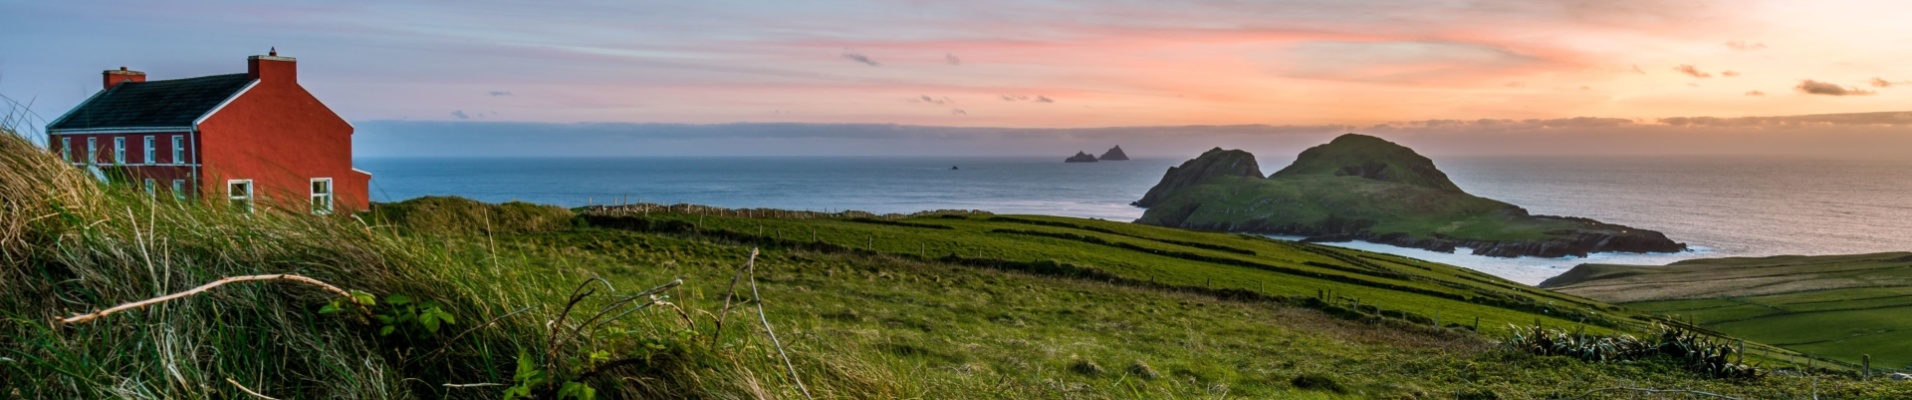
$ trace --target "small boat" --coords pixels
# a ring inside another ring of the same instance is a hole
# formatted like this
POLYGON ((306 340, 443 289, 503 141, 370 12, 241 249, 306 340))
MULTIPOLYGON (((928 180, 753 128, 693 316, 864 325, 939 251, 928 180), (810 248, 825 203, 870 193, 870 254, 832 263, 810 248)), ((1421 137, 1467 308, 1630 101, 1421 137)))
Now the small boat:
POLYGON ((952 170, 958 170, 960 169, 956 166, 953 166, 949 169, 952 170))

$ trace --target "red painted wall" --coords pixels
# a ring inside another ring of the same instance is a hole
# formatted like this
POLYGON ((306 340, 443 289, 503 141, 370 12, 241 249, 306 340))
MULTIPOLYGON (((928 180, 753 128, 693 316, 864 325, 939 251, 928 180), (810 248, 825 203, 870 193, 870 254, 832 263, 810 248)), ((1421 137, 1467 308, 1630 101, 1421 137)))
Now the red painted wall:
POLYGON ((256 188, 258 204, 299 212, 310 211, 310 178, 333 178, 334 212, 369 209, 368 187, 370 176, 352 169, 352 127, 297 83, 294 62, 269 59, 249 60, 251 73, 261 79, 256 85, 199 125, 203 165, 201 194, 209 199, 226 200, 226 182, 230 179, 252 179, 256 188))
POLYGON ((197 192, 191 166, 193 153, 191 135, 185 132, 169 132, 146 134, 93 134, 51 135, 52 149, 80 167, 87 164, 87 141, 90 137, 97 142, 97 151, 92 162, 103 170, 116 174, 115 177, 127 179, 136 185, 142 184, 145 178, 155 179, 160 192, 170 192, 171 181, 175 179, 185 180, 186 189, 197 192), (124 163, 116 163, 114 141, 115 137, 126 139, 126 158, 124 163), (184 150, 180 164, 174 164, 172 139, 175 135, 185 139, 181 146, 184 150), (145 138, 149 136, 154 138, 154 158, 149 162, 146 156, 145 138), (70 153, 59 153, 64 147, 71 145, 70 153))

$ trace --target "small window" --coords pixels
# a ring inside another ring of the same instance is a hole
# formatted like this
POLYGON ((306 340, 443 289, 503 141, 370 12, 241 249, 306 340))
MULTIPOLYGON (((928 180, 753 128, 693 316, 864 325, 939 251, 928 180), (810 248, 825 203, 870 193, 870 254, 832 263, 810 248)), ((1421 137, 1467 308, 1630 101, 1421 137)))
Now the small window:
POLYGON ((68 162, 72 162, 73 160, 71 148, 72 144, 71 138, 65 137, 61 137, 61 155, 62 159, 68 162))
POLYGON ((321 215, 331 214, 333 209, 333 178, 315 178, 311 180, 311 188, 310 199, 313 213, 321 215))
POLYGON ((254 213, 254 191, 252 180, 228 180, 227 185, 228 185, 227 192, 231 206, 235 209, 247 213, 254 213))
POLYGON ((86 155, 87 157, 86 164, 91 165, 97 163, 97 138, 93 137, 87 137, 87 150, 86 155))
POLYGON ((175 199, 183 200, 186 199, 185 180, 181 179, 172 180, 172 191, 175 199))
POLYGON ((151 135, 144 136, 143 145, 144 143, 143 153, 144 157, 141 161, 143 164, 150 165, 156 164, 156 160, 157 150, 155 146, 156 144, 156 137, 151 135))
POLYGON ((126 138, 122 137, 114 137, 114 165, 122 165, 126 163, 126 138))
POLYGON ((175 165, 179 165, 184 163, 185 155, 184 135, 174 135, 172 138, 172 157, 171 162, 175 165))
POLYGON ((154 196, 157 192, 156 180, 151 178, 146 178, 143 182, 143 187, 146 192, 149 196, 154 196))

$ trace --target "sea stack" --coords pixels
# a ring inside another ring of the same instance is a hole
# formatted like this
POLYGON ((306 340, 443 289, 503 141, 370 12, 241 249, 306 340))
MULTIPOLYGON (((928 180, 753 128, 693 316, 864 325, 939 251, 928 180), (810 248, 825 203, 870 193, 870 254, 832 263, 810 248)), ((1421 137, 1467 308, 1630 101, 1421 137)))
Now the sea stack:
POLYGON ((1095 156, 1082 151, 1080 151, 1075 155, 1065 159, 1065 163, 1093 163, 1099 161, 1095 156))
POLYGON ((1126 161, 1130 159, 1121 148, 1118 144, 1097 158, 1100 161, 1126 161))
POLYGON ((1299 236, 1315 242, 1361 241, 1446 252, 1469 247, 1475 255, 1502 257, 1534 256, 1539 257, 1585 256, 1598 252, 1678 252, 1687 248, 1661 233, 1582 218, 1534 215, 1519 206, 1467 194, 1425 157, 1408 148, 1373 136, 1346 134, 1326 144, 1302 151, 1294 163, 1263 179, 1251 153, 1217 148, 1166 172, 1162 180, 1134 205, 1149 208, 1136 223, 1203 230, 1299 236))

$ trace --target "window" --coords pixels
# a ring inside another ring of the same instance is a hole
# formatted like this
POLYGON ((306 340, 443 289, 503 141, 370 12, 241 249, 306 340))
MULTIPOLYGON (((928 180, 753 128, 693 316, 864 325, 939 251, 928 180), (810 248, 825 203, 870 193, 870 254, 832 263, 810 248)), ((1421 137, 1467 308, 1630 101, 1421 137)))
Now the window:
POLYGON ((176 179, 172 181, 172 191, 175 198, 181 200, 186 199, 185 180, 181 179, 176 179))
POLYGON ((311 190, 310 197, 313 213, 321 215, 331 214, 333 207, 333 178, 315 178, 311 180, 311 190))
POLYGON ((254 191, 252 180, 227 180, 227 192, 231 206, 238 210, 247 213, 254 213, 254 191))
POLYGON ((71 138, 65 137, 61 137, 61 155, 62 159, 69 162, 73 162, 72 151, 71 152, 72 143, 71 138))
POLYGON ((175 165, 183 164, 185 157, 184 135, 174 135, 172 138, 172 157, 171 162, 175 165))
POLYGON ((156 193, 157 188, 155 179, 150 178, 146 178, 143 182, 143 187, 146 192, 149 196, 154 196, 157 192, 156 193))
POLYGON ((97 138, 91 137, 87 137, 87 150, 86 155, 87 157, 86 164, 91 165, 97 162, 97 138))
POLYGON ((143 141, 144 147, 142 163, 148 165, 154 165, 156 157, 156 137, 151 135, 145 136, 143 141))
POLYGON ((114 165, 121 165, 125 164, 126 158, 126 138, 122 137, 114 137, 114 165))

